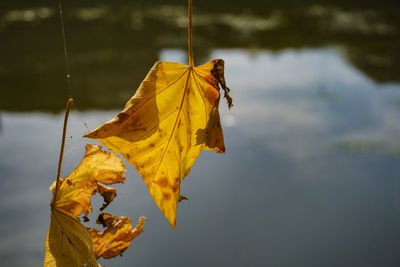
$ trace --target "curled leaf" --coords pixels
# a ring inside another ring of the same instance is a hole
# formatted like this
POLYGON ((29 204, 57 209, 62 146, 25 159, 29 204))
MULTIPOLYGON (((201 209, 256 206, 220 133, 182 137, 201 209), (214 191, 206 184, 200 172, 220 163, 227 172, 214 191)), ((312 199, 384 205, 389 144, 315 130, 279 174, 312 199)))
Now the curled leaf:
POLYGON ((224 91, 224 96, 226 99, 228 104, 228 108, 231 109, 233 106, 233 101, 229 94, 230 90, 226 85, 224 74, 224 62, 222 59, 219 59, 215 60, 214 68, 211 71, 212 75, 216 78, 219 84, 222 88, 224 91))
POLYGON ((225 149, 222 129, 218 109, 220 99, 219 84, 224 90, 230 108, 233 100, 229 97, 229 90, 226 86, 224 76, 224 64, 222 59, 217 59, 201 66, 193 67, 171 62, 156 62, 134 95, 128 102, 123 110, 111 121, 102 125, 85 136, 98 140, 114 152, 121 153, 128 162, 134 165, 149 189, 151 195, 156 203, 168 220, 173 228, 176 224, 176 211, 180 193, 180 183, 189 172, 202 149, 213 150, 224 154, 225 149))
POLYGON ((114 257, 121 254, 128 248, 132 241, 136 237, 143 232, 143 227, 146 217, 140 217, 139 221, 136 227, 133 229, 132 225, 128 217, 117 217, 107 213, 101 213, 96 223, 103 224, 107 229, 100 233, 99 230, 94 228, 87 229, 92 237, 94 243, 95 249, 95 255, 97 259, 101 257, 106 259, 114 257))
MULTIPOLYGON (((96 251, 98 245, 94 246, 94 241, 98 243, 98 238, 93 240, 91 233, 82 225, 76 216, 83 211, 85 216, 92 210, 90 198, 97 190, 102 195, 105 201, 104 208, 116 197, 116 190, 100 183, 109 184, 122 182, 126 179, 123 176, 125 169, 121 160, 116 155, 102 151, 100 146, 94 145, 86 145, 86 153, 79 166, 67 177, 63 179, 58 189, 56 198, 52 205, 51 212, 51 224, 47 235, 44 265, 46 267, 80 267, 84 266, 91 267, 98 267, 96 255, 103 252, 96 251)), ((118 218, 114 217, 104 221, 107 227, 106 236, 111 248, 120 249, 120 253, 126 249, 134 237, 132 236, 142 231, 143 224, 133 233, 128 234, 132 231, 129 218, 125 217, 118 218), (124 232, 128 237, 123 238, 124 232), (119 228, 121 232, 115 231, 119 228), (122 250, 121 242, 124 246, 122 250)), ((55 192, 55 182, 50 188, 55 192)))
MULTIPOLYGON (((87 144, 86 147, 86 152, 79 166, 67 177, 62 180, 55 202, 55 208, 68 212, 77 217, 82 211, 86 217, 92 210, 90 197, 98 190, 102 192, 99 193, 104 197, 104 199, 107 206, 114 198, 116 194, 115 189, 102 185, 99 183, 110 184, 121 183, 126 179, 123 175, 126 170, 120 158, 118 158, 116 154, 113 154, 102 151, 100 146, 87 144)), ((53 192, 55 188, 55 182, 51 187, 53 192)))

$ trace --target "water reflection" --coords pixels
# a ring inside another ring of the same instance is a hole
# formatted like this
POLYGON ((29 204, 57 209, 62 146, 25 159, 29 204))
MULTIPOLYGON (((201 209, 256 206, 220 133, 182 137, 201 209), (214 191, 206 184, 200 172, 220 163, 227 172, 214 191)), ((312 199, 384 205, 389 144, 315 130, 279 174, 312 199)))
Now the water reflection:
MULTIPOLYGON (((182 192, 191 199, 179 207, 176 229, 172 230, 150 197, 144 184, 132 167, 128 167, 128 179, 124 186, 119 188, 119 196, 108 208, 110 213, 131 216, 133 220, 144 214, 149 218, 143 233, 122 257, 103 263, 112 266, 395 266, 399 264, 400 183, 397 177, 400 169, 396 152, 399 148, 399 110, 394 99, 400 99, 400 83, 378 84, 348 62, 345 55, 332 48, 287 50, 278 53, 262 50, 219 49, 211 51, 208 59, 220 57, 226 60, 226 74, 236 105, 230 112, 222 103, 221 108, 227 151, 226 156, 204 151, 183 185, 182 192)), ((0 256, 5 266, 40 266, 43 257, 45 233, 49 224, 49 208, 50 194, 48 187, 54 179, 61 128, 62 115, 52 115, 44 113, 2 113, 3 132, 0 138, 0 151, 4 156, 0 161, 2 180, 0 235, 0 256)), ((74 111, 70 119, 64 175, 72 170, 84 153, 83 146, 87 141, 80 138, 86 130, 79 115, 74 111)), ((106 111, 82 111, 81 116, 91 129, 113 117, 118 110, 106 111)), ((161 60, 186 61, 183 50, 165 49, 158 56, 161 60)))

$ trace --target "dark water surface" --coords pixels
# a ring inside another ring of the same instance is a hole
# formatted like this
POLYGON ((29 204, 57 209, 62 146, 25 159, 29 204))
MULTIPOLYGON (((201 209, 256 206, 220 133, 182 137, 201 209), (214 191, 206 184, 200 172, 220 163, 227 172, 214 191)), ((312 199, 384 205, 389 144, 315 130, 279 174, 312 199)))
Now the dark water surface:
MULTIPOLYGON (((235 106, 230 112, 222 100, 220 108, 227 150, 226 155, 203 151, 182 186, 182 192, 191 199, 178 207, 177 229, 171 229, 149 195, 146 187, 132 166, 128 166, 127 183, 118 187, 118 197, 107 209, 111 214, 130 216, 133 222, 143 215, 149 218, 144 230, 122 257, 100 263, 110 266, 400 266, 400 126, 399 25, 398 10, 392 2, 378 6, 350 6, 311 2, 303 5, 269 6, 247 0, 248 5, 216 10, 200 5, 195 14, 195 46, 196 62, 201 63, 219 57, 226 61, 226 78, 232 91, 235 106)), ((64 107, 68 93, 65 88, 62 46, 54 6, 36 1, 34 7, 5 1, 0 13, 0 185, 2 192, 0 196, 0 266, 40 266, 43 260, 45 239, 50 220, 49 204, 51 197, 48 187, 55 180, 64 107)), ((185 7, 173 0, 174 6, 152 0, 147 4, 135 4, 119 1, 112 5, 85 1, 83 6, 77 3, 66 6, 66 21, 71 57, 74 96, 78 107, 71 113, 63 171, 64 177, 76 167, 84 153, 84 144, 93 141, 80 138, 86 131, 83 121, 92 129, 113 117, 119 111, 156 60, 186 62, 185 7)))

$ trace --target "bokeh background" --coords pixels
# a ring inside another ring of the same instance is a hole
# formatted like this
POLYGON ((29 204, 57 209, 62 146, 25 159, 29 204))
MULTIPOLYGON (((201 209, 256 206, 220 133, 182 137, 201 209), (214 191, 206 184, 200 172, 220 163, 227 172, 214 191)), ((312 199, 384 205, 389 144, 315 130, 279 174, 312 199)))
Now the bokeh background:
MULTIPOLYGON (((149 218, 142 233, 122 256, 102 263, 111 266, 400 266, 400 5, 398 1, 345 0, 216 1, 194 0, 194 51, 196 65, 222 57, 226 63, 226 76, 234 101, 234 108, 229 112, 223 100, 220 107, 227 151, 225 156, 203 151, 182 186, 182 192, 190 200, 179 205, 176 229, 171 229, 149 195, 146 187, 132 166, 128 166, 127 182, 118 188, 119 195, 107 209, 111 214, 130 216, 134 222, 143 215, 149 218)), ((0 0, 0 266, 41 266, 44 255, 44 243, 50 220, 50 184, 55 180, 64 108, 69 94, 66 86, 63 48, 56 0, 0 0)), ((71 61, 72 91, 76 105, 71 115, 62 174, 67 175, 78 165, 84 152, 84 144, 96 142, 80 138, 83 134, 114 117, 132 95, 155 61, 164 60, 186 63, 186 0, 129 0, 64 0, 66 34, 71 61)), ((101 207, 101 200, 95 196, 96 208, 101 207)))

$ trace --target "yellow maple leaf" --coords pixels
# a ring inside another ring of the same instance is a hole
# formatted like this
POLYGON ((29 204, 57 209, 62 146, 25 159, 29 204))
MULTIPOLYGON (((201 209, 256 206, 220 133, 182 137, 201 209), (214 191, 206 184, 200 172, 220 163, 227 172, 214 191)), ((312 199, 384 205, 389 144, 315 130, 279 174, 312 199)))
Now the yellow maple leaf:
MULTIPOLYGON (((82 225, 76 216, 83 212, 85 216, 92 211, 91 202, 90 197, 97 191, 102 195, 105 201, 103 208, 111 202, 116 195, 116 190, 100 183, 110 184, 119 183, 125 180, 124 174, 125 168, 121 161, 116 154, 108 153, 102 151, 100 146, 94 145, 86 145, 86 153, 78 167, 67 177, 61 180, 56 191, 56 182, 49 188, 54 192, 51 211, 51 222, 46 240, 46 245, 44 266, 48 267, 57 266, 57 267, 64 266, 98 266, 96 259, 101 251, 97 251, 98 247, 93 244, 97 239, 93 240, 92 236, 89 232, 95 231, 92 229, 88 229, 82 225)), ((133 237, 114 233, 114 225, 106 225, 107 229, 103 232, 109 233, 109 242, 115 255, 121 254, 130 244, 134 237, 141 233, 141 231, 132 230, 132 226, 129 222, 129 218, 125 217, 115 218, 115 220, 120 221, 124 231, 135 231, 136 235, 133 237)))
POLYGON ((188 40, 189 66, 171 62, 156 62, 134 95, 128 102, 123 110, 113 119, 84 136, 101 141, 107 147, 117 153, 121 153, 128 162, 134 165, 146 184, 152 197, 173 228, 176 226, 176 213, 178 202, 183 199, 180 194, 180 183, 189 172, 202 149, 209 150, 214 150, 221 154, 225 152, 223 134, 218 111, 220 96, 219 90, 221 86, 225 93, 229 108, 232 108, 232 99, 229 95, 229 90, 225 83, 224 72, 224 61, 216 58, 205 65, 194 67, 192 47, 192 0, 188 0, 188 40))
MULTIPOLYGON (((201 150, 215 150, 219 153, 225 152, 224 142, 218 109, 220 99, 219 84, 228 92, 223 75, 224 62, 220 58, 201 66, 193 67, 171 62, 156 62, 134 95, 128 102, 123 110, 111 121, 84 136, 101 141, 107 147, 117 153, 121 153, 128 162, 134 165, 141 175, 158 207, 162 210, 173 228, 176 224, 176 211, 180 193, 180 183, 189 172, 201 150)), ((230 107, 233 103, 227 94, 228 103, 230 107)))

